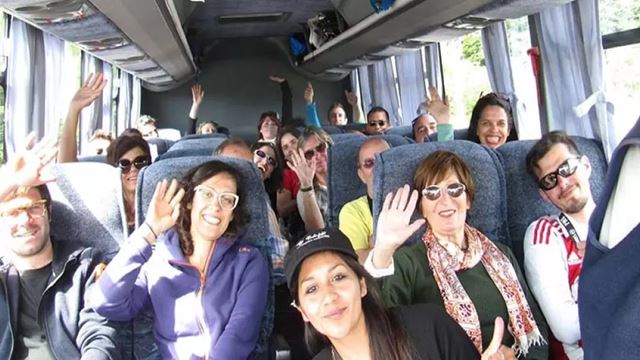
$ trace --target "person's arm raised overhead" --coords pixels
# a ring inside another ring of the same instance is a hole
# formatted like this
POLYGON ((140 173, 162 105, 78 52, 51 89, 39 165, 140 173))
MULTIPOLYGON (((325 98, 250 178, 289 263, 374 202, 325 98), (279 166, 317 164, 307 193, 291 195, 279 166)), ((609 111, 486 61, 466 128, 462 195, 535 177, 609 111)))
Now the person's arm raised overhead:
POLYGON ((283 125, 288 125, 292 123, 293 115, 292 92, 288 81, 284 78, 272 75, 268 77, 269 79, 279 84, 280 86, 282 98, 282 116, 281 120, 283 125))
POLYGON ((352 108, 352 122, 357 123, 366 123, 364 116, 358 96, 354 92, 350 92, 345 90, 345 96, 348 102, 352 108))
POLYGON ((180 212, 180 203, 185 191, 179 187, 178 182, 174 179, 170 183, 165 179, 157 184, 144 222, 130 237, 106 268, 99 280, 92 298, 92 304, 97 313, 110 319, 124 321, 132 318, 150 301, 144 272, 140 274, 143 265, 148 261, 152 254, 152 246, 156 241, 159 235, 173 226, 177 220, 180 212))
POLYGON ((450 100, 448 96, 444 101, 435 87, 431 86, 429 88, 429 98, 426 99, 425 104, 426 110, 437 120, 437 141, 444 141, 453 140, 453 127, 450 123, 450 109, 449 104, 450 100))
POLYGON ((317 109, 316 105, 314 101, 314 90, 311 82, 308 82, 304 92, 305 106, 305 111, 306 115, 305 124, 318 127, 322 126, 317 113, 317 109))
POLYGON ((55 138, 43 139, 36 144, 36 133, 30 133, 25 140, 25 148, 10 157, 6 164, 0 168, 0 202, 4 201, 10 198, 19 187, 32 187, 47 183, 55 180, 54 176, 49 172, 50 168, 55 162, 56 156, 58 152, 57 141, 55 138))
POLYGON ((291 160, 288 164, 291 169, 296 173, 299 179, 300 187, 297 196, 298 209, 303 220, 307 231, 319 230, 325 227, 324 219, 316 198, 314 188, 314 183, 316 162, 314 157, 309 161, 305 160, 303 149, 299 149, 291 155, 291 160))
POLYGON ((380 270, 391 269, 393 265, 393 256, 396 250, 405 243, 407 239, 421 227, 425 223, 425 219, 421 218, 411 223, 411 217, 415 209, 419 196, 417 190, 411 190, 409 185, 405 185, 394 193, 388 193, 384 201, 382 210, 378 218, 374 247, 365 263, 365 267, 375 276, 376 270, 380 270))
POLYGON ((196 133, 196 125, 198 118, 198 112, 203 99, 205 94, 203 86, 200 84, 195 84, 191 87, 192 99, 192 105, 189 112, 189 116, 188 123, 185 133, 187 135, 196 133))
POLYGON ((77 142, 76 137, 77 133, 77 129, 81 111, 93 103, 101 94, 107 83, 101 72, 94 74, 90 74, 83 85, 77 90, 69 105, 67 116, 65 121, 60 139, 60 150, 58 154, 58 162, 77 162, 77 142))

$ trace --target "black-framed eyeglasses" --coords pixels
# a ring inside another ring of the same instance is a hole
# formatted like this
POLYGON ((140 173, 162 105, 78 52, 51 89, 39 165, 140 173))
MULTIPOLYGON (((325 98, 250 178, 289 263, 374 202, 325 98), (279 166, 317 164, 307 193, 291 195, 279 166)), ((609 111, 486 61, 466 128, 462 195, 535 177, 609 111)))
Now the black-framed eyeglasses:
POLYGON ((542 190, 547 191, 551 190, 557 186, 558 182, 558 175, 567 178, 571 176, 576 172, 581 160, 581 156, 575 156, 567 159, 554 171, 544 176, 538 180, 538 185, 542 190))
MULTIPOLYGON (((422 190, 422 194, 427 200, 433 201, 437 200, 442 196, 443 190, 442 188, 436 185, 431 185, 426 187, 422 190)), ((451 198, 456 198, 462 195, 466 190, 466 186, 461 183, 454 183, 447 185, 444 189, 451 198)))
POLYGON ((128 159, 120 159, 116 165, 120 170, 121 168, 122 173, 128 173, 131 169, 132 164, 135 168, 139 170, 141 169, 149 164, 149 160, 146 155, 142 155, 137 157, 132 161, 128 159))
POLYGON ((311 160, 315 156, 316 152, 321 153, 326 153, 327 147, 328 146, 324 143, 320 143, 313 149, 308 150, 304 152, 304 156, 307 161, 311 160))
POLYGON ((384 120, 379 120, 375 121, 369 121, 368 124, 369 126, 373 127, 377 126, 382 127, 386 125, 386 121, 384 120))
POLYGON ((272 166, 273 167, 277 167, 277 161, 272 157, 266 154, 263 150, 258 149, 256 150, 255 150, 254 154, 263 159, 267 159, 268 164, 272 166))

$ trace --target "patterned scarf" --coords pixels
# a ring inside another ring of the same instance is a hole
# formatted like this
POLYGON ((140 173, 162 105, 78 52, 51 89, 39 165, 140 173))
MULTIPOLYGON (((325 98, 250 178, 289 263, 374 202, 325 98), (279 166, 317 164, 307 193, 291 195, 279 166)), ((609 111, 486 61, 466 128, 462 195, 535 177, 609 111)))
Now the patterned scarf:
POLYGON ((446 311, 465 331, 479 352, 483 351, 480 323, 477 312, 474 305, 457 277, 456 272, 472 268, 480 261, 504 299, 509 314, 508 329, 515 339, 514 350, 517 356, 527 354, 530 346, 545 342, 536 324, 529 306, 512 265, 506 256, 485 236, 475 228, 465 224, 464 234, 469 248, 465 252, 449 241, 441 241, 435 238, 430 228, 425 234, 423 240, 427 248, 427 255, 434 277, 444 301, 446 311))

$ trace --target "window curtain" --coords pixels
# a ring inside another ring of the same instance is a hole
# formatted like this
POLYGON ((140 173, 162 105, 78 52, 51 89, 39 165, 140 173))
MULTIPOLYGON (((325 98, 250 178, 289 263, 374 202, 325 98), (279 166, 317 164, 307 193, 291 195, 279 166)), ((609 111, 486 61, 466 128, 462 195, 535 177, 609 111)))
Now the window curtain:
POLYGON ((58 134, 66 115, 68 108, 69 102, 71 98, 68 93, 64 91, 64 85, 67 81, 66 74, 61 70, 65 61, 65 42, 54 36, 44 33, 43 38, 45 60, 45 81, 44 85, 45 91, 45 103, 44 130, 45 134, 58 134))
POLYGON ((363 111, 366 118, 366 114, 372 106, 371 88, 370 86, 368 66, 362 66, 357 69, 358 73, 358 77, 360 84, 361 99, 361 103, 364 107, 363 111))
POLYGON ((7 153, 10 154, 23 147, 25 138, 30 132, 35 131, 39 139, 46 132, 45 107, 46 79, 45 74, 45 52, 43 36, 41 31, 15 18, 11 18, 10 39, 11 52, 8 61, 5 111, 5 143, 7 147, 7 153))
POLYGON ((129 122, 129 127, 137 127, 137 121, 141 114, 141 83, 139 78, 132 76, 131 100, 131 104, 129 122))
POLYGON ((389 121, 392 126, 398 126, 401 124, 400 119, 398 98, 396 93, 395 80, 393 73, 393 66, 390 58, 387 58, 368 66, 369 78, 369 82, 373 106, 380 106, 387 110, 390 118, 389 121))
POLYGON ((516 96, 514 84, 505 24, 504 22, 499 22, 486 27, 482 31, 482 43, 486 66, 491 87, 494 92, 501 93, 509 97, 515 127, 518 132, 522 132, 526 118, 523 105, 516 96))
POLYGON ((125 129, 129 127, 131 114, 131 105, 132 83, 133 79, 131 75, 121 70, 120 72, 118 91, 118 100, 117 117, 116 134, 120 134, 125 129))
POLYGON ((440 58, 440 50, 438 44, 434 43, 424 47, 425 54, 425 58, 426 78, 429 86, 435 86, 439 91, 442 96, 443 88, 443 83, 440 58))
MULTIPOLYGON (((79 139, 78 148, 80 155, 84 152, 93 133, 97 129, 102 128, 103 105, 104 93, 94 101, 92 105, 87 107, 81 112, 81 116, 79 124, 79 139)), ((90 74, 94 74, 103 71, 103 64, 101 60, 87 53, 83 52, 82 54, 81 83, 83 84, 90 74)))
POLYGON ((548 126, 550 130, 565 129, 568 134, 596 138, 602 142, 605 153, 608 159, 616 143, 612 124, 613 106, 606 99, 604 92, 603 73, 603 51, 599 25, 597 0, 578 0, 567 4, 551 8, 538 14, 533 17, 536 26, 542 62, 542 71, 544 79, 544 99, 546 103, 548 126))
POLYGON ((419 105, 425 100, 426 92, 424 79, 425 75, 423 71, 422 60, 420 50, 396 56, 396 62, 401 104, 401 125, 410 125, 412 120, 417 116, 416 112, 419 105))

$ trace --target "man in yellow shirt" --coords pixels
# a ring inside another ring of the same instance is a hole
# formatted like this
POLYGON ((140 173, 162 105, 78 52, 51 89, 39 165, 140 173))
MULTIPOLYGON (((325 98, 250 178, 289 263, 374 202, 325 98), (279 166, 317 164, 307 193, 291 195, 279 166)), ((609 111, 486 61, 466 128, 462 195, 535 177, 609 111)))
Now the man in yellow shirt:
POLYGON ((373 189, 373 173, 375 162, 375 155, 390 148, 389 144, 383 138, 371 138, 364 142, 359 149, 357 168, 357 173, 362 182, 366 184, 367 188, 367 194, 344 205, 339 214, 339 228, 349 239, 357 253, 360 261, 363 262, 370 250, 372 245, 370 241, 373 233, 372 203, 373 189))

